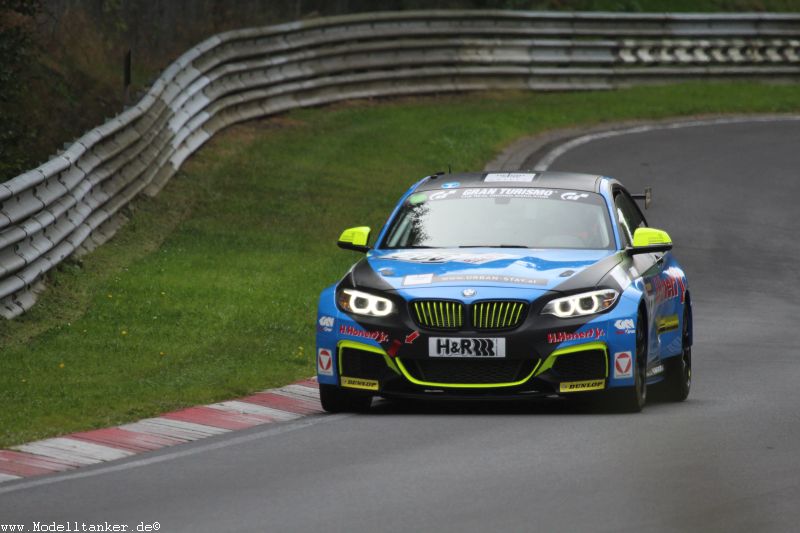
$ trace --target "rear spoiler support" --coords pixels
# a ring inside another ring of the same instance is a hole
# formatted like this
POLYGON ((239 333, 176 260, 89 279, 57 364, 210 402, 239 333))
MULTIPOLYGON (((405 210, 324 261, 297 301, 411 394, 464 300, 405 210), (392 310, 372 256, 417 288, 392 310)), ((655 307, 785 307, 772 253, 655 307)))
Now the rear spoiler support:
POLYGON ((645 209, 648 209, 652 202, 652 187, 646 187, 644 193, 635 194, 631 194, 631 197, 636 200, 643 200, 645 209))

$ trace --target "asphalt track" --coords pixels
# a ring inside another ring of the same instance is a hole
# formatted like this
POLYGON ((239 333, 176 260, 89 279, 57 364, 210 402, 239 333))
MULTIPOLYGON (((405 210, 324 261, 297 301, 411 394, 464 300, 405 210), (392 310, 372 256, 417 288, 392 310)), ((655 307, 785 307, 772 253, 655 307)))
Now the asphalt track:
POLYGON ((161 531, 550 531, 797 531, 800 524, 800 334, 797 321, 800 300, 798 199, 800 195, 800 120, 710 125, 640 132, 590 140, 555 158, 551 169, 598 172, 618 177, 634 191, 652 185, 655 204, 647 213, 651 225, 668 230, 676 243, 675 252, 688 272, 695 313, 694 382, 690 400, 681 404, 650 403, 641 415, 597 414, 570 403, 552 401, 527 404, 410 407, 381 403, 368 415, 323 416, 237 433, 68 474, 8 484, 0 489, 0 524, 66 523, 71 522, 136 524, 159 521, 161 531))

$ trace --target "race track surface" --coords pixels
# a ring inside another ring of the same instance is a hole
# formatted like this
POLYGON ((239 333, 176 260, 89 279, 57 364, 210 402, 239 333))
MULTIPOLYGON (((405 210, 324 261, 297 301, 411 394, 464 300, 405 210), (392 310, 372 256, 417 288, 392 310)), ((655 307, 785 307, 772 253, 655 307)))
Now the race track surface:
POLYGON ((641 415, 598 414, 567 402, 549 401, 530 404, 407 406, 381 403, 368 415, 318 416, 265 429, 253 429, 73 473, 4 485, 0 490, 0 524, 19 524, 80 522, 136 525, 159 522, 161 532, 314 531, 796 531, 800 522, 800 308, 800 223, 797 206, 800 195, 800 121, 781 120, 769 123, 723 124, 651 131, 593 140, 564 153, 549 168, 602 173, 616 177, 634 191, 653 186, 655 203, 646 214, 651 225, 667 230, 676 244, 675 253, 688 272, 695 313, 694 377, 691 397, 683 404, 650 403, 641 415))

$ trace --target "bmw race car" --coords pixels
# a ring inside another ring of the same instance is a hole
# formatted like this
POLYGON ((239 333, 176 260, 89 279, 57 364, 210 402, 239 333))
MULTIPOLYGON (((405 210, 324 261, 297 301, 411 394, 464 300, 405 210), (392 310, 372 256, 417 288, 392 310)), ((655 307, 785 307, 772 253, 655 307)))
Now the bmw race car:
MULTIPOLYGON (((670 251, 673 245, 668 233, 650 227, 631 194, 618 181, 604 176, 546 171, 531 173, 470 173, 427 176, 406 191, 371 247, 369 227, 353 227, 342 232, 338 246, 367 254, 340 281, 321 292, 317 320, 317 370, 322 407, 329 412, 368 410, 373 396, 432 398, 521 398, 593 394, 622 411, 639 412, 646 402, 648 386, 658 384, 666 398, 679 402, 688 397, 691 381, 692 310, 686 275, 670 251)), ((635 198, 650 201, 650 191, 635 198)))

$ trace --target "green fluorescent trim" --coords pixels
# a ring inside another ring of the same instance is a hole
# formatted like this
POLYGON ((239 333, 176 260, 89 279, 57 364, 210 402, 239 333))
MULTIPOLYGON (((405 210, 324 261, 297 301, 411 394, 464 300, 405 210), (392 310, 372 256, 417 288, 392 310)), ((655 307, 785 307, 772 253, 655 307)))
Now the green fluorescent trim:
POLYGON ((488 384, 454 384, 448 383, 426 382, 418 380, 409 374, 399 358, 396 361, 397 366, 404 377, 414 384, 423 386, 447 388, 488 388, 511 387, 520 385, 532 378, 541 364, 541 360, 539 360, 534 368, 529 375, 519 381, 513 382, 494 383, 488 384))
POLYGON ((633 237, 633 247, 642 247, 655 245, 668 244, 673 243, 667 232, 654 228, 644 227, 635 229, 633 237))
POLYGON ((366 246, 370 235, 370 227, 363 226, 359 227, 355 227, 344 230, 339 238, 339 242, 343 242, 361 246, 366 246))
POLYGON ((605 343, 597 341, 556 350, 549 355, 542 365, 536 375, 539 375, 553 367, 554 364, 557 357, 582 351, 597 350, 602 350, 605 356, 605 377, 608 378, 608 350, 605 343))
POLYGON ((347 340, 341 340, 337 345, 338 369, 339 375, 341 375, 342 363, 342 353, 344 348, 350 348, 373 353, 383 356, 386 363, 389 368, 396 373, 400 375, 400 372, 392 359, 383 349, 358 342, 347 340))
POLYGON ((521 315, 522 311, 526 309, 528 305, 519 303, 516 308, 516 314, 514 318, 514 323, 518 325, 521 321, 521 315))

